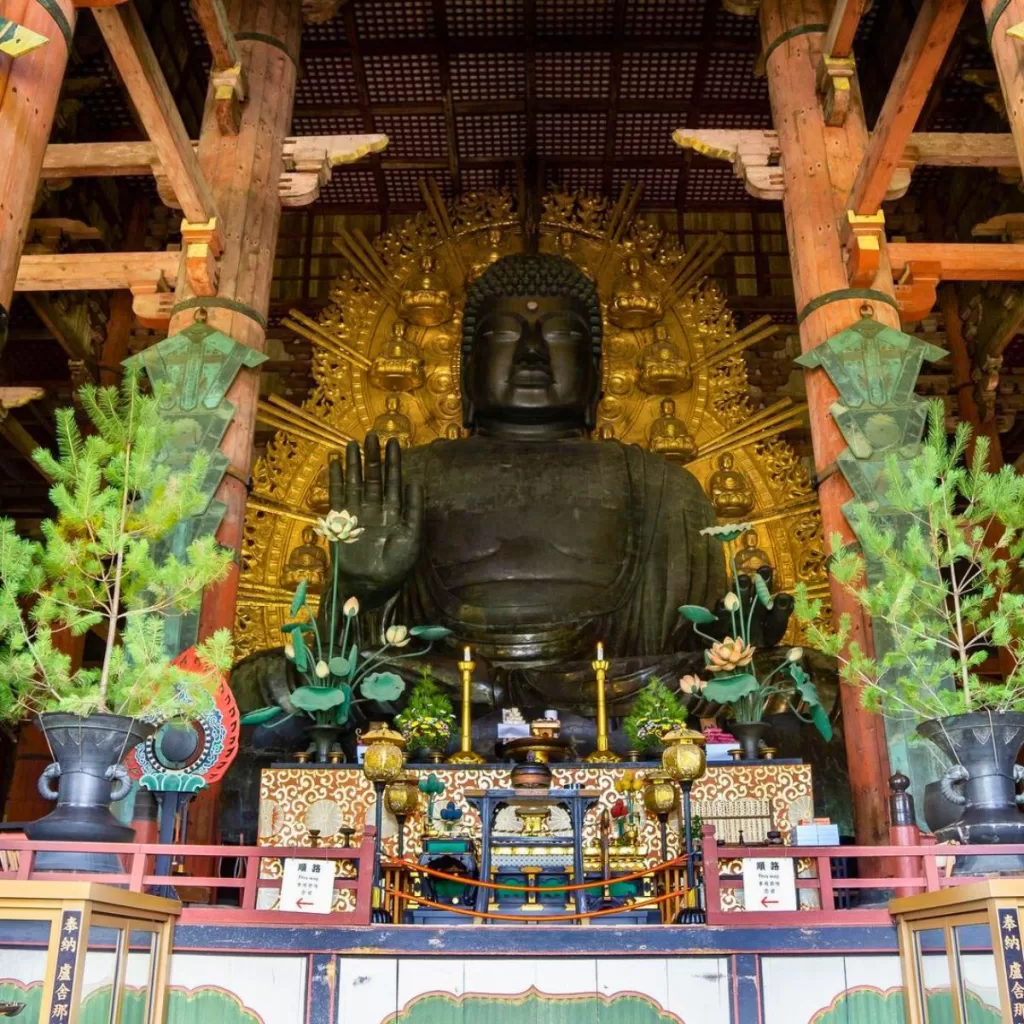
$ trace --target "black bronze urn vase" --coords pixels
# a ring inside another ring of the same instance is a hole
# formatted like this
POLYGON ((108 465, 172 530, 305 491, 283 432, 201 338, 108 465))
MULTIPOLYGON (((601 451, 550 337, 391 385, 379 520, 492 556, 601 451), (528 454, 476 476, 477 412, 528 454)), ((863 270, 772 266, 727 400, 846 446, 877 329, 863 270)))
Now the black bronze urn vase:
MULTIPOLYGON (((946 802, 962 809, 960 815, 933 830, 941 841, 954 840, 962 844, 1024 844, 1024 815, 1019 808, 1024 798, 1016 794, 1016 784, 1024 778, 1024 767, 1016 765, 1016 759, 1024 740, 1024 713, 994 713, 982 711, 927 721, 917 727, 918 733, 931 741, 953 762, 940 780, 940 790, 946 802)), ((957 857, 954 873, 960 875, 1007 873, 1020 874, 1024 869, 1024 856, 997 854, 957 857)))
MULTIPOLYGON (((56 760, 44 770, 37 786, 44 799, 57 801, 57 806, 50 814, 26 826, 25 831, 30 840, 61 842, 131 842, 134 838, 134 829, 118 822, 111 812, 109 804, 128 795, 132 783, 121 761, 134 746, 152 734, 155 727, 137 719, 101 713, 86 717, 61 713, 45 713, 39 716, 39 724, 56 760)), ((116 856, 107 854, 45 852, 36 856, 35 865, 39 870, 118 873, 121 869, 116 856)))
POLYGON ((770 723, 764 721, 752 722, 741 722, 733 721, 728 724, 728 729, 739 742, 742 752, 741 761, 753 761, 762 759, 761 748, 766 735, 770 733, 771 727, 770 723))

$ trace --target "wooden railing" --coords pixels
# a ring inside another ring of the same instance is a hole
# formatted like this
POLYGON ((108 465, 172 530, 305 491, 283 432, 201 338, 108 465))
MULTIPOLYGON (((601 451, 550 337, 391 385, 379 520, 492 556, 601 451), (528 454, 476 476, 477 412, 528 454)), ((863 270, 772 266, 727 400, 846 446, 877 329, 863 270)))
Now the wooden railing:
POLYGON ((702 830, 703 872, 708 925, 737 927, 776 927, 782 925, 813 927, 821 925, 892 924, 892 919, 884 905, 873 908, 837 909, 835 896, 837 890, 886 890, 899 895, 936 891, 946 887, 968 884, 980 880, 977 876, 948 877, 938 868, 937 859, 973 855, 1024 855, 1024 845, 970 845, 948 846, 920 840, 913 845, 861 846, 743 846, 718 844, 712 825, 705 825, 702 830), (721 877, 721 863, 748 858, 767 861, 788 859, 814 862, 816 877, 796 878, 797 893, 810 891, 818 893, 819 908, 794 911, 754 910, 721 910, 721 890, 743 889, 742 877, 721 877), (832 862, 838 859, 856 860, 862 869, 858 877, 835 877, 832 862), (876 869, 883 864, 893 874, 873 875, 867 872, 876 869))
POLYGON ((162 844, 80 843, 33 842, 25 838, 0 835, 0 880, 35 880, 86 881, 121 886, 135 892, 151 891, 160 886, 181 889, 238 890, 238 905, 185 905, 179 919, 182 924, 330 925, 335 927, 370 924, 374 850, 374 828, 367 826, 359 845, 348 848, 334 847, 307 848, 162 844), (281 887, 281 879, 260 877, 263 861, 297 857, 331 862, 348 861, 354 865, 355 877, 335 877, 335 890, 351 890, 354 894, 354 906, 349 910, 324 915, 257 909, 258 890, 281 887), (115 854, 124 870, 107 874, 40 871, 35 865, 36 856, 43 852, 66 853, 115 854), (189 862, 201 859, 219 866, 225 861, 234 861, 236 874, 229 875, 189 874, 189 862), (162 855, 172 858, 176 866, 174 874, 160 875, 154 873, 155 858, 162 855))

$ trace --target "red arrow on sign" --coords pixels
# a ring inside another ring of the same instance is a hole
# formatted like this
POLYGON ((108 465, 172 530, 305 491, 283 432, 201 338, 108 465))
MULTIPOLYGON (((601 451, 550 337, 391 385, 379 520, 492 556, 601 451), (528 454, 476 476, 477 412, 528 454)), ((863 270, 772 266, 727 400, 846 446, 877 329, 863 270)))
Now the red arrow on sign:
POLYGON ((761 903, 762 907, 766 907, 770 904, 778 904, 779 900, 769 900, 767 897, 763 897, 761 903))
POLYGON ((301 908, 305 906, 312 906, 314 902, 310 901, 306 901, 302 899, 298 899, 296 904, 297 908, 301 908))

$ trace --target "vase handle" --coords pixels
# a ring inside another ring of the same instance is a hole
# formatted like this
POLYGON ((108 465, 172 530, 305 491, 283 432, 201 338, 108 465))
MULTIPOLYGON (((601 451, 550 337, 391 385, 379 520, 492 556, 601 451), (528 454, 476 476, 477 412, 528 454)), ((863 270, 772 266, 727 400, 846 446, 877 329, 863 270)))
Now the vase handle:
POLYGON ((131 790, 132 786, 132 781, 128 770, 121 764, 117 764, 109 767, 105 773, 105 778, 113 782, 116 780, 116 785, 111 792, 111 802, 116 802, 125 798, 131 790))
POLYGON ((957 784, 969 780, 969 773, 963 765, 957 764, 947 768, 940 781, 940 788, 943 795, 949 802, 958 805, 965 805, 967 796, 953 787, 957 784))
MULTIPOLYGON (((1024 766, 1015 764, 1013 768, 1013 777, 1015 784, 1020 784, 1024 779, 1024 766)), ((1015 802, 1018 807, 1024 807, 1024 793, 1015 794, 1015 802)))
POLYGON ((57 762, 53 762, 44 770, 37 781, 37 790, 44 800, 56 801, 58 798, 58 790, 52 785, 53 781, 59 778, 61 774, 60 764, 57 762))

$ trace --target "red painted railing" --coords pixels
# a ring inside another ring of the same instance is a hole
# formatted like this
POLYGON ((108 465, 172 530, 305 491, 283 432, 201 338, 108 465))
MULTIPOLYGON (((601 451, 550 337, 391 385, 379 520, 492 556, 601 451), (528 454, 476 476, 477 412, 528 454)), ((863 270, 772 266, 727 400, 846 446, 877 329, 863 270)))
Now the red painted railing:
POLYGON ((912 845, 863 846, 743 846, 718 844, 712 825, 705 825, 702 830, 703 869, 708 925, 758 927, 875 924, 892 924, 892 919, 885 907, 838 909, 835 900, 835 890, 890 890, 904 896, 979 881, 977 876, 946 877, 937 867, 937 859, 970 855, 1024 855, 1024 845, 970 845, 948 846, 922 841, 912 845), (721 910, 721 890, 743 888, 742 877, 720 877, 721 863, 748 858, 763 860, 797 859, 814 862, 816 877, 796 879, 797 891, 817 891, 821 908, 792 911, 773 911, 721 910), (831 862, 836 859, 858 860, 863 870, 859 878, 835 878, 831 862), (866 870, 883 862, 895 870, 895 876, 873 876, 866 870))
POLYGON ((25 838, 0 835, 0 852, 17 855, 1 859, 7 862, 7 870, 0 870, 0 880, 36 880, 87 881, 127 887, 130 891, 143 892, 160 885, 182 889, 239 890, 238 906, 210 905, 186 905, 179 919, 182 924, 285 925, 349 926, 370 924, 374 849, 374 828, 367 826, 359 845, 349 848, 331 847, 303 848, 202 845, 34 842, 25 838), (335 877, 335 890, 353 890, 355 906, 350 910, 323 915, 256 909, 258 889, 281 887, 281 878, 260 878, 262 861, 296 857, 351 862, 355 868, 355 878, 335 877), (116 854, 124 870, 120 873, 103 874, 38 871, 34 858, 41 852, 116 854), (241 866, 238 876, 194 875, 188 871, 190 861, 203 858, 218 865, 228 859, 241 866), (168 875, 153 874, 155 859, 159 854, 173 857, 179 873, 168 875))

